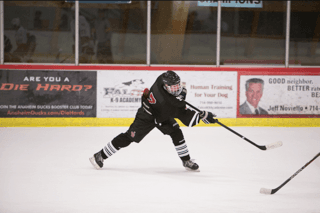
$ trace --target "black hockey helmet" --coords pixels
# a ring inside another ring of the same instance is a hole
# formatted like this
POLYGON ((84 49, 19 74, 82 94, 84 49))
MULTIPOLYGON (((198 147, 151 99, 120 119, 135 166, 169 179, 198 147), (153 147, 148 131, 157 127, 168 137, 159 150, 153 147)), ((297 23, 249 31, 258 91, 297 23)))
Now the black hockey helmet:
POLYGON ((163 78, 164 88, 167 92, 175 96, 177 96, 181 93, 182 89, 180 78, 174 71, 173 71, 170 70, 163 74, 163 78))

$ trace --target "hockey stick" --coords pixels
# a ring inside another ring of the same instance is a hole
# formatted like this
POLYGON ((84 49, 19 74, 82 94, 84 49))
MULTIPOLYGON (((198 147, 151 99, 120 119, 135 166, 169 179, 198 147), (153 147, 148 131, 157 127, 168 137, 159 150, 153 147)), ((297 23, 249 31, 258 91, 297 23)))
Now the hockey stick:
MULTIPOLYGON (((258 145, 250 140, 246 138, 240 134, 233 130, 221 123, 217 120, 217 122, 216 123, 230 131, 243 139, 248 142, 260 149, 263 150, 268 150, 276 148, 282 146, 282 142, 280 141, 266 145, 267 146, 263 145, 258 145)), ((199 112, 201 112, 201 110, 200 110, 189 103, 185 101, 185 103, 199 112)))
POLYGON ((274 194, 279 190, 292 179, 305 168, 318 157, 320 156, 320 151, 314 158, 307 163, 295 173, 288 179, 278 187, 273 189, 269 189, 263 188, 260 189, 260 193, 265 194, 274 194))

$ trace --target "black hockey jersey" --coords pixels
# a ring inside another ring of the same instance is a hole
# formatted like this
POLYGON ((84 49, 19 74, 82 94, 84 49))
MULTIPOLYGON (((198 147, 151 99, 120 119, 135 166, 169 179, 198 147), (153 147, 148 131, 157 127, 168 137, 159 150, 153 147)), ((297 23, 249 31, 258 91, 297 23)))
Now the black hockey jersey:
POLYGON ((150 91, 147 98, 150 106, 153 112, 153 115, 158 123, 162 123, 170 118, 178 118, 184 125, 189 126, 193 126, 199 124, 199 113, 195 111, 186 108, 185 102, 179 100, 174 96, 168 93, 164 88, 164 84, 162 78, 163 73, 157 79, 150 89, 150 91))

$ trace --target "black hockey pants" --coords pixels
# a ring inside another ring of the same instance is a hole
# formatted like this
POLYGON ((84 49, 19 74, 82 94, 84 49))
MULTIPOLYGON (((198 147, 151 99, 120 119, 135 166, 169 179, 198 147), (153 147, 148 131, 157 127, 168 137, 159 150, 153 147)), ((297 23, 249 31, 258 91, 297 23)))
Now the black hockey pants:
MULTIPOLYGON (((156 123, 155 118, 144 111, 142 107, 138 109, 138 110, 134 121, 126 132, 120 134, 112 140, 113 146, 118 150, 121 148, 127 147, 131 142, 135 142, 139 143, 148 133, 156 127, 160 130, 163 134, 168 135, 172 138, 173 143, 176 147, 183 143, 184 143, 184 137, 179 125, 174 118, 170 118, 170 119, 164 122, 160 123, 156 123)), ((180 156, 181 160, 190 160, 189 154, 185 156, 180 156)))

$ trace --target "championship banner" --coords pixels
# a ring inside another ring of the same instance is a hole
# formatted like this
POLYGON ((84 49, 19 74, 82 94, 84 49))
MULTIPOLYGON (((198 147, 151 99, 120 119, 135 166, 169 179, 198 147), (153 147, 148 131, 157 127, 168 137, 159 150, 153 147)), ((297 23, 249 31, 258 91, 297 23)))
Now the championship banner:
MULTIPOLYGON (((98 71, 97 92, 97 116, 102 118, 107 117, 118 118, 116 117, 134 118, 137 111, 141 104, 141 96, 145 88, 150 88, 156 80, 158 76, 166 71, 118 71, 98 71)), ((220 118, 236 118, 237 82, 237 72, 217 72, 195 71, 174 71, 180 76, 182 84, 187 88, 187 96, 186 100, 193 105, 201 110, 211 111, 220 118)))
POLYGON ((0 117, 96 117, 96 71, 45 71, 23 70, 0 70, 0 117))
MULTIPOLYGON (((263 6, 263 1, 261 0, 222 0, 221 3, 221 7, 225 7, 242 8, 262 8, 263 6)), ((209 0, 205 1, 198 1, 197 7, 198 6, 202 6, 209 7, 207 6, 214 7, 218 7, 218 0, 209 0)))
POLYGON ((308 75, 301 76, 295 75, 240 75, 240 90, 239 113, 239 117, 244 117, 248 115, 264 116, 273 115, 320 115, 320 76, 308 75), (254 109, 254 108, 258 109, 257 114, 254 109))

